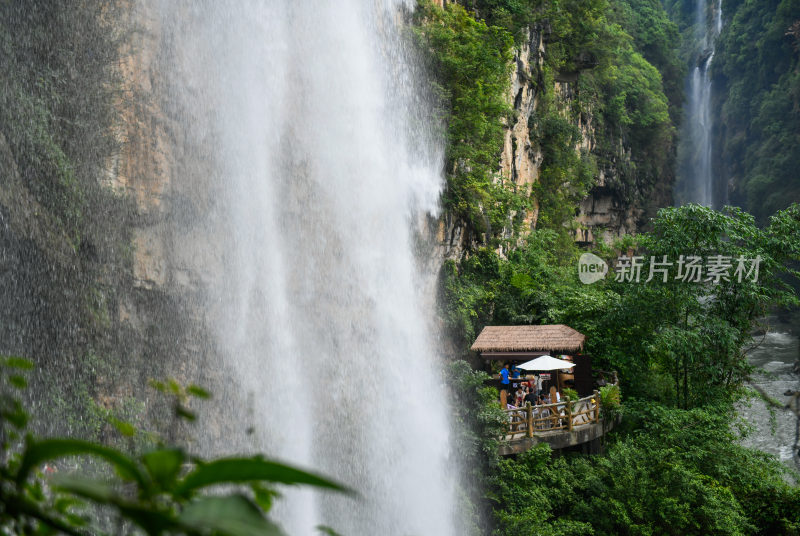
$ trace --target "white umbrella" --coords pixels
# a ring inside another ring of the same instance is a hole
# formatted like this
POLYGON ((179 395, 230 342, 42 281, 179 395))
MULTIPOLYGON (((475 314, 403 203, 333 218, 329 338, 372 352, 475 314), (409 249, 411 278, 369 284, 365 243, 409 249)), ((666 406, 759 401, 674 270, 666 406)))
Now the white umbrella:
POLYGON ((558 359, 548 355, 544 355, 519 365, 517 367, 524 370, 541 371, 559 370, 574 367, 576 364, 565 360, 558 359))

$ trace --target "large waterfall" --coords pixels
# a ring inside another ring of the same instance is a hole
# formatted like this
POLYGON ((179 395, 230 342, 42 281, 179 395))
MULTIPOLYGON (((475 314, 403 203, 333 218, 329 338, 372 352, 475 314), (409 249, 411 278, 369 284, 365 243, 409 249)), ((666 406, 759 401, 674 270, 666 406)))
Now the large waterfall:
POLYGON ((454 469, 449 458, 448 410, 442 390, 429 293, 431 275, 420 269, 415 254, 425 213, 436 213, 441 185, 442 145, 432 129, 410 49, 402 33, 402 20, 410 6, 394 0, 278 1, 215 0, 201 3, 164 1, 159 9, 164 84, 177 113, 179 137, 196 176, 175 177, 211 189, 213 204, 206 215, 211 243, 198 246, 198 269, 216 273, 209 278, 207 315, 214 327, 220 368, 228 371, 231 383, 218 398, 229 403, 223 417, 244 428, 254 426, 249 445, 233 435, 212 440, 217 451, 251 448, 326 474, 357 490, 359 498, 290 489, 279 503, 277 515, 291 534, 317 534, 315 526, 323 524, 350 535, 452 534, 454 469))
POLYGON ((716 39, 722 28, 722 0, 714 6, 714 22, 709 25, 707 19, 707 0, 697 0, 695 15, 695 25, 696 39, 700 50, 691 69, 687 87, 687 101, 685 107, 685 116, 678 156, 678 189, 675 195, 679 204, 690 202, 717 208, 726 202, 722 199, 715 184, 712 166, 712 134, 713 122, 711 114, 712 84, 710 69, 714 56, 716 39))

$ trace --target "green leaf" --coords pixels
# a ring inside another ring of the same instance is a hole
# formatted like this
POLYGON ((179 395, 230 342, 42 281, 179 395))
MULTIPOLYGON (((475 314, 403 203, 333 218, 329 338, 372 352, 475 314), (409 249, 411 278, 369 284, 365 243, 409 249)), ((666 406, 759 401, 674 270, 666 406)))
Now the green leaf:
POLYGON ((175 522, 167 515, 159 511, 155 511, 151 508, 135 506, 128 506, 122 505, 117 507, 123 515, 144 529, 149 534, 163 534, 165 531, 170 530, 175 526, 175 522))
POLYGON ((510 280, 511 285, 520 290, 525 290, 533 287, 534 283, 533 279, 529 275, 525 273, 514 273, 510 280))
POLYGON ((58 489, 89 500, 97 504, 105 504, 117 509, 124 517, 132 521, 141 527, 149 534, 161 534, 175 525, 174 521, 166 514, 152 507, 141 506, 128 502, 118 495, 112 487, 105 483, 92 480, 72 477, 60 477, 54 480, 54 486, 58 489))
POLYGON ((193 396, 197 398, 206 399, 210 399, 211 395, 208 391, 196 385, 189 385, 186 390, 188 394, 193 396))
POLYGON ((218 484, 239 483, 258 481, 264 481, 285 484, 302 484, 325 488, 352 494, 351 490, 335 482, 309 472, 280 463, 266 460, 259 457, 252 458, 228 458, 216 460, 200 466, 185 477, 175 490, 176 495, 185 496, 197 489, 218 484))
POLYGON ((179 449, 161 449, 144 454, 141 458, 144 465, 152 478, 161 488, 166 490, 171 489, 174 484, 181 467, 186 458, 184 452, 179 449))
POLYGON ((279 527, 265 518, 262 513, 254 503, 242 495, 233 495, 224 497, 205 497, 193 502, 187 506, 178 518, 178 522, 188 528, 206 533, 211 532, 227 536, 279 536, 283 534, 279 527))
POLYGON ((112 417, 109 420, 118 432, 124 436, 129 437, 136 435, 137 430, 132 424, 122 420, 112 417))
POLYGON ((187 408, 180 404, 176 404, 175 409, 176 416, 186 420, 192 422, 196 420, 196 414, 187 408))
POLYGON ((65 439, 49 439, 29 444, 24 451, 16 481, 20 484, 24 482, 35 467, 49 460, 75 455, 89 455, 105 460, 113 466, 121 478, 128 481, 136 481, 142 490, 148 489, 149 484, 135 462, 117 450, 83 440, 65 439))
POLYGON ((37 479, 26 487, 27 492, 32 499, 38 502, 42 502, 45 500, 45 496, 43 488, 42 481, 37 479))
POLYGON ((20 375, 10 375, 8 378, 11 385, 19 389, 25 389, 27 386, 27 382, 26 378, 20 375))
POLYGON ((274 500, 282 495, 279 492, 270 487, 265 485, 260 482, 253 482, 250 486, 253 492, 254 498, 255 501, 264 512, 268 512, 271 510, 274 500))
POLYGON ((340 534, 330 527, 322 525, 319 525, 315 527, 318 531, 328 536, 341 536, 340 534))
POLYGON ((87 527, 91 521, 91 517, 88 515, 82 515, 70 513, 66 513, 64 516, 66 522, 75 527, 87 527))
POLYGON ((24 370, 29 370, 33 369, 34 365, 32 360, 20 357, 6 357, 3 361, 3 365, 10 368, 14 368, 24 370))
POLYGON ((24 429, 28 421, 28 414, 24 411, 20 402, 16 400, 10 399, 4 397, 0 402, 3 402, 0 406, 0 417, 10 422, 16 429, 20 430, 24 429), (1 407, 6 405, 10 407, 1 407))
POLYGON ((183 394, 183 390, 180 384, 174 379, 170 378, 167 382, 166 387, 168 392, 174 395, 178 396, 183 394))
POLYGON ((149 381, 149 385, 154 389, 160 392, 165 393, 166 393, 166 387, 164 383, 156 380, 150 379, 149 381))
POLYGON ((92 502, 100 504, 111 504, 118 498, 112 487, 108 483, 87 479, 68 476, 58 476, 53 478, 53 487, 58 490, 67 492, 80 497, 91 500, 92 502))
POLYGON ((65 496, 56 498, 53 504, 53 508, 58 512, 66 515, 71 508, 80 507, 84 506, 85 504, 83 501, 79 500, 74 497, 70 496, 65 496))

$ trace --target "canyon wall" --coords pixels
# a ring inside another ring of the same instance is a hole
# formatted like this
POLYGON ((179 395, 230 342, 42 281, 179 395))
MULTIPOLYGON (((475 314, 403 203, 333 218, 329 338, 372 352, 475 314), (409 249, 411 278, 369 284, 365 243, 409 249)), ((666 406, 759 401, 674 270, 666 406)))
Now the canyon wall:
MULTIPOLYGON (((0 306, 0 354, 26 356, 36 363, 29 395, 39 432, 109 439, 116 434, 105 417, 108 412, 140 422, 159 422, 163 431, 172 430, 169 408, 162 403, 149 403, 156 397, 147 380, 174 377, 181 381, 207 382, 212 371, 202 365, 213 350, 202 313, 204 276, 191 260, 206 250, 201 246, 219 235, 204 227, 210 199, 198 185, 205 177, 197 172, 191 181, 175 181, 176 173, 190 173, 196 157, 178 153, 180 133, 169 114, 168 88, 156 86, 159 52, 164 46, 155 14, 146 8, 126 4, 88 28, 98 36, 116 36, 113 69, 103 70, 90 81, 98 93, 86 93, 75 114, 88 113, 109 106, 109 121, 91 126, 111 134, 108 145, 88 145, 86 157, 68 147, 84 140, 71 138, 62 141, 64 177, 53 174, 42 161, 62 154, 58 146, 35 147, 25 152, 27 116, 10 116, 0 123, 0 244, 2 251, 0 306), (74 202, 78 222, 71 226, 63 213, 74 202), (70 179, 74 199, 59 192, 70 179), (92 173, 77 174, 88 161, 93 165, 92 173), (38 166, 27 163, 32 153, 40 160, 38 166)), ((76 64, 64 67, 79 72, 90 53, 78 48, 76 64)), ((44 110, 49 103, 35 92, 30 98, 44 110)), ((49 135, 57 140, 59 132, 51 123, 49 135)), ((27 73, 18 74, 22 86, 27 73)), ((64 32, 78 31, 68 24, 64 32)))
MULTIPOLYGON (((540 28, 528 28, 523 40, 515 46, 513 63, 506 98, 513 111, 510 119, 504 121, 504 140, 498 168, 498 180, 513 184, 517 191, 531 194, 543 170, 543 154, 541 145, 532 132, 532 123, 543 114, 541 102, 543 94, 551 92, 560 115, 572 123, 580 132, 580 140, 574 145, 575 152, 597 156, 599 162, 591 189, 575 208, 575 217, 571 225, 575 241, 585 247, 601 241, 608 243, 625 234, 635 234, 644 228, 658 208, 671 205, 672 176, 661 177, 651 187, 635 184, 630 192, 631 185, 620 185, 626 180, 619 168, 630 168, 633 158, 632 149, 620 139, 610 140, 611 150, 606 149, 602 155, 596 138, 605 134, 596 132, 592 110, 577 112, 580 71, 556 74, 553 81, 543 76, 545 54, 547 49, 547 33, 540 28)), ((458 259, 470 248, 480 246, 481 240, 469 235, 464 226, 445 213, 436 224, 440 259, 458 259)), ((534 192, 531 201, 531 207, 522 217, 521 235, 536 227, 539 214, 539 203, 534 192)), ((503 233, 502 238, 513 238, 510 226, 503 233)))

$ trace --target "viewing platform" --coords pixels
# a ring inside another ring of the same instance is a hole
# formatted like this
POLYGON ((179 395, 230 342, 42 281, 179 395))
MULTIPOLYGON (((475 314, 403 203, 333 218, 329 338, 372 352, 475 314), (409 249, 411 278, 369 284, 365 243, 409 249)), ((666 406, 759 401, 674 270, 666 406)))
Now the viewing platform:
POLYGON ((600 438, 614 427, 615 421, 601 418, 600 394, 596 390, 592 395, 573 401, 566 398, 562 401, 557 403, 533 406, 529 405, 518 409, 504 410, 508 417, 508 424, 506 432, 501 438, 499 449, 501 455, 519 454, 528 450, 540 443, 548 443, 553 450, 582 446, 587 452, 598 451, 600 438))
MULTIPOLYGON (((471 347, 487 362, 486 371, 494 376, 486 383, 498 388, 501 406, 505 408, 508 423, 506 432, 501 438, 499 449, 501 455, 520 454, 540 443, 547 443, 555 450, 580 446, 586 452, 598 452, 602 436, 614 427, 615 420, 605 418, 601 406, 601 389, 616 386, 616 404, 618 404, 618 381, 616 372, 597 371, 592 368, 590 356, 582 353, 586 336, 564 324, 550 325, 485 326, 471 347), (517 403, 521 403, 524 388, 530 390, 524 406, 515 408, 508 403, 516 395, 517 403), (491 362, 500 362, 500 374, 493 375, 491 362), (562 395, 568 389, 574 400, 562 395), (614 379, 606 383, 605 374, 614 379), (560 356, 556 359, 549 354, 560 356)), ((609 405, 615 402, 607 398, 609 405)))

